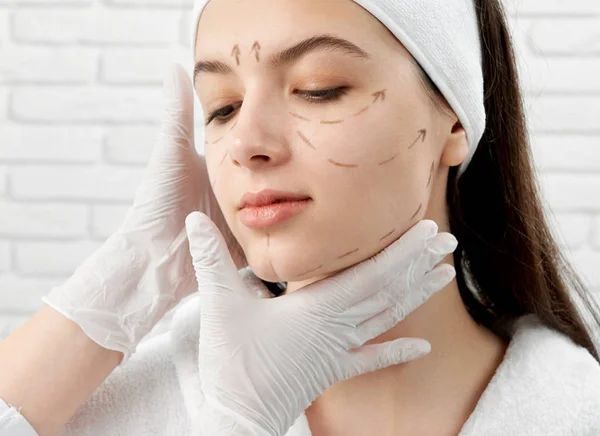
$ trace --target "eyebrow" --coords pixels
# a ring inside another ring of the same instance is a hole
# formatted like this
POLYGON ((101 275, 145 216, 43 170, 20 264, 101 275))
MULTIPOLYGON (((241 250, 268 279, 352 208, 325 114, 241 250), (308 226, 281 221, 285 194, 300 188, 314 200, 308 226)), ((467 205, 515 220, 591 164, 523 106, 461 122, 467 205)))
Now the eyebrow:
MULTIPOLYGON (((305 39, 295 45, 275 54, 271 55, 268 61, 269 68, 274 69, 295 62, 310 52, 317 50, 323 50, 338 51, 356 57, 364 59, 369 59, 370 55, 365 51, 353 43, 345 39, 326 34, 319 34, 305 39)), ((200 61, 195 64, 193 78, 194 84, 198 74, 202 72, 226 75, 233 74, 233 70, 226 62, 220 61, 200 61)))

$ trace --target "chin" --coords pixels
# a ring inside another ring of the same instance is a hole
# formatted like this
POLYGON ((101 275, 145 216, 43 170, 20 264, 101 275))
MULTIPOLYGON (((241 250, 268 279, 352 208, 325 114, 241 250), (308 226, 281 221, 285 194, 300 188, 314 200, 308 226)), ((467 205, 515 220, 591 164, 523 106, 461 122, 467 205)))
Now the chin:
POLYGON ((320 268, 318 271, 300 276, 303 273, 311 269, 311 266, 305 266, 301 260, 293 257, 272 259, 264 257, 264 253, 260 256, 250 256, 248 259, 248 264, 256 276, 262 280, 270 282, 284 282, 305 281, 309 280, 313 277, 317 277, 324 268, 320 268))

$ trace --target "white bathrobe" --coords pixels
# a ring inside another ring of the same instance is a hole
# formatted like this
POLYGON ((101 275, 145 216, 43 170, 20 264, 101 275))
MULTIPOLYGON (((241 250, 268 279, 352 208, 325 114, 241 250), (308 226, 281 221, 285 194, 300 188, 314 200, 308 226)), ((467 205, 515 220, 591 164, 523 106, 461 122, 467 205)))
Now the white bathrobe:
MULTIPOLYGON (((513 435, 534 436, 600 436, 600 366, 586 349, 575 344, 566 336, 542 325, 534 314, 520 318, 514 325, 512 337, 504 359, 458 436, 509 436, 513 435)), ((197 298, 191 297, 176 309, 169 330, 142 343, 126 365, 116 369, 81 407, 60 433, 64 436, 94 436, 199 435, 197 413, 200 407, 198 369, 199 308, 197 298)), ((14 408, 10 409, 0 400, 0 436, 23 436, 36 435, 31 432, 15 430, 21 426, 29 426, 14 408)), ((303 413, 288 432, 286 436, 312 436, 306 417, 303 413)))

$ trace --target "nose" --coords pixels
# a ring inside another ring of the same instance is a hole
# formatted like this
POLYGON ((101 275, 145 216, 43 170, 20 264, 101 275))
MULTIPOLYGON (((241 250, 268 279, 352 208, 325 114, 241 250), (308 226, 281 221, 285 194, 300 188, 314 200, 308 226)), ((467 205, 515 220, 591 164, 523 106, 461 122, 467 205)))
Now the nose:
POLYGON ((230 147, 230 155, 234 165, 254 170, 285 164, 290 159, 291 155, 287 132, 287 124, 289 120, 285 117, 284 102, 280 101, 276 96, 255 98, 247 94, 243 103, 238 110, 237 120, 231 132, 232 140, 230 147))

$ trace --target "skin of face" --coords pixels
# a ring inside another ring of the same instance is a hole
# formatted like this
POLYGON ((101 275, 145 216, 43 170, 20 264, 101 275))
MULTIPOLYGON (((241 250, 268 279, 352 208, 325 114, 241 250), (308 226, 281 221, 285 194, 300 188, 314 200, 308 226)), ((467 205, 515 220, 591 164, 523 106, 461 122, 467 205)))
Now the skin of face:
POLYGON ((231 230, 245 252, 249 267, 263 280, 288 282, 288 293, 349 267, 378 253, 423 218, 434 219, 443 230, 447 221, 444 194, 448 167, 460 164, 466 155, 468 146, 465 133, 455 115, 443 114, 435 108, 422 85, 410 53, 381 23, 356 3, 348 0, 211 0, 203 12, 196 37, 195 61, 222 61, 233 70, 227 75, 202 71, 195 78, 194 84, 206 121, 214 111, 221 111, 205 128, 204 152, 215 195, 231 230), (313 201, 298 216, 265 229, 250 229, 239 220, 237 209, 243 194, 264 189, 296 192, 310 197, 313 201), (367 54, 365 58, 340 49, 321 48, 308 52, 294 62, 283 62, 274 67, 269 62, 269 57, 308 38, 320 35, 332 36, 350 41, 367 54), (344 89, 343 94, 328 102, 325 90, 344 89))

